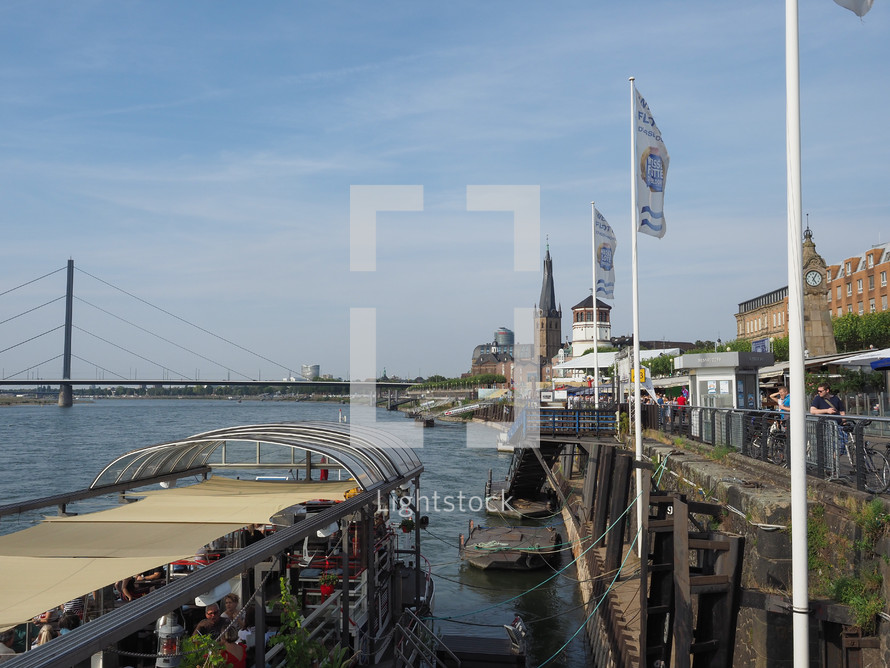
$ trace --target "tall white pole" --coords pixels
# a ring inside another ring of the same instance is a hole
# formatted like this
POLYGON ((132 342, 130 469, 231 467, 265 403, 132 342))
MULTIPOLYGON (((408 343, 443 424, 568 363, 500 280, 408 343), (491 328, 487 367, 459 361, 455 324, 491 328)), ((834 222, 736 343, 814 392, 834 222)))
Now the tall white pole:
POLYGON ((804 344, 802 287, 802 229, 800 107, 798 9, 797 0, 786 0, 786 109, 787 159, 787 208, 789 339, 789 363, 791 408, 789 416, 792 544, 792 597, 794 666, 804 668, 809 665, 809 603, 808 599, 807 508, 805 447, 805 421, 804 344))
MULTIPOLYGON (((636 139, 635 96, 634 77, 630 77, 631 157, 631 194, 632 284, 633 346, 633 366, 635 457, 637 461, 642 461, 641 393, 640 370, 639 304, 638 291, 637 218, 636 139)), ((637 502, 637 527, 644 528, 644 513, 648 514, 648 508, 644 508, 642 502, 637 502)), ((641 468, 636 468, 635 475, 637 493, 642 494, 643 477, 641 468)), ((649 543, 645 536, 641 536, 637 544, 640 559, 644 558, 643 545, 649 543)))
POLYGON ((598 260, 596 254, 596 213, 595 204, 592 200, 591 204, 592 224, 592 283, 593 287, 592 294, 593 321, 594 329, 594 405, 597 410, 599 407, 599 374, 598 351, 598 313, 596 293, 597 293, 597 268, 598 260))

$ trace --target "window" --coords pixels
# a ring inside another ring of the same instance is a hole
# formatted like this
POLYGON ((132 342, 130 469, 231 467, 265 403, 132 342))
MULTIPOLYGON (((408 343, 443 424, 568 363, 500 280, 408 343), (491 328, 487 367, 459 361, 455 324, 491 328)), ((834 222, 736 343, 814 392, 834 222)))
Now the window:
POLYGON ((861 315, 864 313, 863 302, 859 301, 861 302, 858 302, 858 314, 861 315))
POLYGON ((863 292, 863 284, 862 279, 857 279, 857 293, 860 294, 863 292))
POLYGON ((849 262, 847 262, 845 266, 846 270, 846 274, 849 275, 851 272, 851 263, 849 262))
POLYGON ((847 283, 846 287, 847 289, 847 296, 851 296, 852 294, 852 283, 847 283))
POLYGON ((882 311, 883 311, 887 310, 888 300, 888 299, 887 295, 882 295, 882 300, 881 305, 882 311))
POLYGON ((852 303, 848 304, 848 313, 852 313, 853 309, 852 303))
POLYGON ((837 309, 837 317, 841 317, 842 315, 842 307, 839 306, 837 309))
POLYGON ((869 288, 869 290, 873 290, 875 286, 874 275, 870 275, 868 278, 869 288))
POLYGON ((839 284, 836 289, 836 299, 839 300, 841 299, 841 287, 839 284))
POLYGON ((882 271, 880 275, 881 283, 882 287, 887 285, 887 278, 886 271, 882 271))
POLYGON ((868 255, 867 258, 867 267, 869 268, 873 267, 874 263, 874 260, 873 255, 868 255))
POLYGON ((873 298, 869 300, 870 313, 874 313, 876 311, 875 302, 873 298))

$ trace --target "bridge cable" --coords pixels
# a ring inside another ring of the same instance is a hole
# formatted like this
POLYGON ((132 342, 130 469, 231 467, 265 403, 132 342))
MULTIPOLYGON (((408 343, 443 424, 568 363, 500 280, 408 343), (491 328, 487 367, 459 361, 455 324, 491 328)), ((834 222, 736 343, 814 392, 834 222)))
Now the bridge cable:
POLYGON ((46 331, 42 333, 25 340, 1 350, 0 349, 0 354, 6 352, 19 346, 34 340, 64 327, 64 324, 63 324, 46 331))
POLYGON ((0 293, 0 297, 1 297, 20 288, 24 287, 30 284, 38 281, 49 276, 64 270, 68 267, 62 267, 58 269, 39 277, 15 287, 0 293))
POLYGON ((65 294, 58 297, 43 304, 30 309, 11 317, 6 319, 7 320, 0 321, 0 326, 15 319, 44 307, 65 298, 65 294))
POLYGON ((8 376, 4 376, 4 380, 11 379, 20 374, 29 371, 42 365, 42 364, 46 364, 62 357, 63 357, 63 353, 49 359, 39 363, 15 373, 8 376))
POLYGON ((285 370, 290 371, 292 367, 279 363, 210 331, 202 327, 153 304, 133 294, 78 268, 78 271, 108 286, 125 294, 138 301, 182 322, 241 350, 279 367, 285 370))
POLYGON ((156 362, 133 351, 129 350, 93 333, 83 329, 73 324, 73 328, 78 330, 118 349, 133 355, 141 359, 157 366, 163 370, 168 371, 180 376, 181 380, 191 380, 189 377, 179 372, 169 368, 160 363, 156 362))
POLYGON ((96 368, 113 375, 123 380, 130 380, 123 376, 113 371, 105 368, 97 364, 85 359, 78 356, 72 353, 72 357, 73 357, 89 365, 96 367, 96 368))
POLYGON ((255 380, 247 375, 228 367, 224 364, 216 361, 181 345, 154 332, 140 326, 106 310, 79 297, 75 297, 78 301, 90 306, 139 330, 155 337, 178 348, 213 364, 217 365, 226 370, 234 373, 248 380, 255 380))

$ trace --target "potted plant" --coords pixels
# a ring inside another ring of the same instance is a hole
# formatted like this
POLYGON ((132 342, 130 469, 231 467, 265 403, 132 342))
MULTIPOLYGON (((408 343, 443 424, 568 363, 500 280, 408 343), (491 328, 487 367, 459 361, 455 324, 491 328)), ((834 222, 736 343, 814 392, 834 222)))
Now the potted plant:
POLYGON ((415 523, 413 519, 409 518, 403 518, 400 523, 399 526, 403 533, 407 533, 414 529, 415 523))
POLYGON ((320 575, 319 580, 319 585, 320 591, 323 597, 326 598, 334 592, 336 586, 339 581, 339 576, 330 572, 325 572, 320 575))

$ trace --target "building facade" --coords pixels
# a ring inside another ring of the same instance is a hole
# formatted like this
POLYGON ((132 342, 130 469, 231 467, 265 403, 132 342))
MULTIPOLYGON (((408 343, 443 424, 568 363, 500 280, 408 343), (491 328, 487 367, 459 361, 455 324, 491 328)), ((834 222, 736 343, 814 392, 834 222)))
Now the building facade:
POLYGON ((737 322, 737 338, 741 340, 749 340, 753 341, 759 339, 780 338, 788 335, 787 317, 788 307, 788 287, 786 286, 740 303, 735 315, 737 322))
POLYGON ((861 315, 866 313, 890 310, 890 285, 888 285, 888 274, 890 274, 890 243, 873 247, 861 255, 848 258, 842 262, 828 267, 828 306, 832 316, 837 317, 849 313, 861 315))

